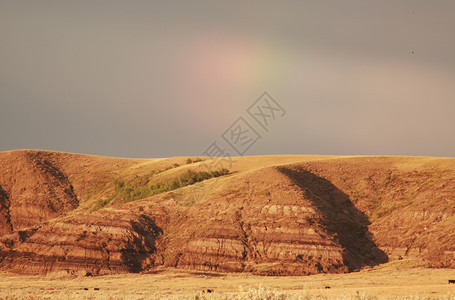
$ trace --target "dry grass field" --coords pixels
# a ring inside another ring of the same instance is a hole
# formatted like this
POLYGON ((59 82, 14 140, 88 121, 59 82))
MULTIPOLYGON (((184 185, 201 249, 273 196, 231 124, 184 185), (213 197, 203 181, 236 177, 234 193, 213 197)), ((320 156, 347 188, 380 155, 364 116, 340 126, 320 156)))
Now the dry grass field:
POLYGON ((448 279, 455 279, 455 270, 445 269, 429 269, 421 267, 415 261, 401 261, 387 264, 363 271, 345 274, 322 274, 310 276, 279 277, 244 274, 187 271, 174 269, 159 271, 153 274, 112 275, 88 277, 24 276, 5 273, 0 273, 0 299, 190 299, 455 299, 455 284, 448 285, 448 279), (213 289, 212 293, 206 292, 213 289))

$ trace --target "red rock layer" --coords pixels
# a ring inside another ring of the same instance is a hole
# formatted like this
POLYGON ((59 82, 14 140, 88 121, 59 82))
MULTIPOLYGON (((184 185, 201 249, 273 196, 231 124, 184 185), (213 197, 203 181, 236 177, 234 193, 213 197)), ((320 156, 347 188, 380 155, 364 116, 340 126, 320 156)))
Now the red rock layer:
POLYGON ((65 274, 93 275, 102 274, 111 274, 137 272, 155 265, 152 256, 155 251, 155 239, 161 232, 151 219, 143 215, 136 214, 125 211, 107 210, 90 215, 79 215, 75 217, 67 217, 52 221, 31 233, 20 245, 9 250, 4 250, 2 268, 10 271, 25 274, 44 274, 52 272, 61 272, 65 274))
MULTIPOLYGON (((288 177, 284 169, 268 168, 238 177, 229 181, 227 186, 214 193, 206 200, 184 210, 174 220, 172 214, 166 214, 170 221, 162 222, 159 216, 156 223, 164 229, 165 234, 172 237, 162 251, 165 265, 176 267, 201 270, 230 271, 246 271, 266 275, 297 275, 314 274, 323 272, 336 273, 357 269, 366 265, 374 265, 388 260, 383 252, 376 247, 369 237, 365 226, 358 224, 365 221, 365 217, 353 207, 344 210, 338 209, 337 204, 324 202, 327 194, 336 201, 344 203, 348 198, 334 187, 326 185, 325 195, 317 196, 320 191, 317 187, 321 178, 311 176, 298 184, 288 177), (166 251, 165 249, 179 249, 179 251, 166 251), (254 179, 254 185, 249 182, 254 179)), ((140 201, 130 206, 132 210, 140 208, 148 213, 148 201, 140 201)), ((167 205, 173 205, 170 200, 167 205)))

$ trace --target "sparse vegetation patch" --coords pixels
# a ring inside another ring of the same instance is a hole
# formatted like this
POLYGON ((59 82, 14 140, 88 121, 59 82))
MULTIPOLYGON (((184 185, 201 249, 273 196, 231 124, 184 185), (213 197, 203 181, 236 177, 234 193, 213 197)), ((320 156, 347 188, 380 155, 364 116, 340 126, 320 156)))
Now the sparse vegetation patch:
POLYGON ((137 177, 131 181, 127 182, 120 178, 113 179, 113 183, 115 187, 114 191, 107 199, 99 201, 93 208, 92 212, 101 209, 114 200, 118 199, 125 203, 153 196, 165 192, 171 191, 209 179, 229 174, 229 170, 223 168, 218 170, 210 171, 201 171, 197 172, 192 170, 189 170, 173 179, 168 181, 154 183, 150 184, 149 182, 151 178, 155 173, 153 173, 137 177))

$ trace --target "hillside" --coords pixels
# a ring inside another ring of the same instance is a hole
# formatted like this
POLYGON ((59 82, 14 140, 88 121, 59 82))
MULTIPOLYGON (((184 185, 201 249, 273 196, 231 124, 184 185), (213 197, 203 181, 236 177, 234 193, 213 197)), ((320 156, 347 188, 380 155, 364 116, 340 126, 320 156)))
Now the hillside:
POLYGON ((227 173, 217 169, 206 173, 207 158, 123 159, 44 151, 19 150, 0 153, 0 270, 24 274, 60 273, 74 275, 149 272, 164 267, 233 272, 249 272, 262 275, 302 275, 322 273, 343 273, 373 266, 389 261, 409 259, 418 260, 428 267, 455 268, 455 158, 299 156, 275 156, 237 157, 227 173))

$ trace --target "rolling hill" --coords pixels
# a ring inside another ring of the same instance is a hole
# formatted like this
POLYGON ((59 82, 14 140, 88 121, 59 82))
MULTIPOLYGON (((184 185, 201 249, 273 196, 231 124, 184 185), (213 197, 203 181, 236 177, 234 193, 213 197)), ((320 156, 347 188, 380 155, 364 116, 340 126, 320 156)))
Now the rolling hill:
POLYGON ((167 267, 187 269, 253 273, 263 275, 305 275, 321 273, 343 273, 375 266, 389 261, 411 259, 421 261, 426 267, 455 268, 455 158, 397 157, 285 156, 236 157, 229 170, 216 169, 207 171, 210 158, 181 157, 158 159, 124 159, 35 150, 18 150, 0 153, 0 270, 23 274, 38 274, 57 273, 72 275, 109 274, 148 272, 167 267))

